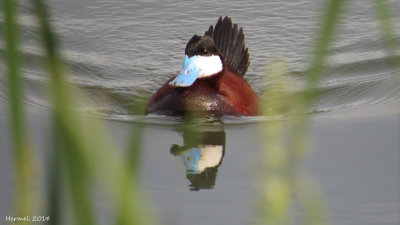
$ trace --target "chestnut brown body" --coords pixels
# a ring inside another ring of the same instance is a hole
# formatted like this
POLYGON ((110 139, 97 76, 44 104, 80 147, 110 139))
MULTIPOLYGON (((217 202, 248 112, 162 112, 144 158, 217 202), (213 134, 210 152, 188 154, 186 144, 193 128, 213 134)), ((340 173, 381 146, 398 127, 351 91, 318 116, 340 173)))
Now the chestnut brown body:
POLYGON ((183 116, 189 113, 193 113, 203 115, 219 116, 226 115, 237 115, 254 116, 259 114, 259 102, 257 94, 254 92, 246 80, 230 71, 226 70, 210 78, 199 79, 192 85, 188 87, 175 87, 168 84, 174 77, 167 81, 151 98, 146 108, 146 113, 160 114, 174 116, 183 116))

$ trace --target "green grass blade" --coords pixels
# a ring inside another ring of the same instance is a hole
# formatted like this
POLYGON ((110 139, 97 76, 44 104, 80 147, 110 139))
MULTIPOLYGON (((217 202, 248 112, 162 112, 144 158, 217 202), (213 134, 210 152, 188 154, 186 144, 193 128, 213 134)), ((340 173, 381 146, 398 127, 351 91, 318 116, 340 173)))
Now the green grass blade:
POLYGON ((61 171, 62 168, 60 164, 61 162, 60 152, 62 152, 57 149, 63 148, 62 141, 62 136, 60 132, 56 132, 59 130, 56 126, 56 120, 53 120, 53 137, 52 135, 53 141, 53 149, 49 153, 50 157, 49 158, 49 173, 48 184, 49 182, 48 188, 49 198, 47 204, 47 214, 51 219, 49 222, 50 225, 56 225, 61 223, 61 194, 60 190, 63 185, 63 175, 61 171))
POLYGON ((307 127, 306 116, 311 109, 313 104, 319 93, 318 92, 317 86, 324 73, 328 54, 333 42, 340 16, 344 12, 346 0, 328 0, 325 8, 322 14, 322 23, 320 24, 319 31, 316 35, 315 45, 313 49, 310 64, 306 73, 306 84, 304 93, 300 96, 297 104, 293 106, 296 112, 294 116, 296 118, 293 123, 293 127, 291 135, 292 139, 290 149, 299 149, 293 153, 296 154, 301 154, 302 150, 308 148, 307 139, 307 127))
POLYGON ((33 166, 32 155, 27 136, 25 126, 25 122, 23 106, 22 83, 20 70, 21 60, 19 48, 19 35, 17 21, 17 3, 13 0, 5 0, 3 3, 3 11, 5 18, 5 49, 6 47, 5 55, 8 70, 7 75, 9 101, 12 135, 16 167, 16 188, 17 192, 16 201, 16 216, 29 216, 32 214, 33 192, 33 166))
MULTIPOLYGON (((69 181, 73 207, 77 223, 83 225, 88 225, 95 224, 89 192, 90 182, 90 172, 82 152, 82 145, 76 137, 81 133, 75 131, 73 127, 76 123, 73 116, 72 107, 72 96, 66 84, 66 79, 64 75, 64 68, 57 50, 57 46, 56 37, 52 31, 48 18, 49 17, 46 4, 40 0, 35 0, 35 10, 39 23, 40 30, 39 32, 42 39, 46 57, 47 64, 50 76, 50 85, 54 114, 55 128, 54 132, 57 137, 55 145, 60 149, 54 149, 61 152, 53 154, 60 154, 60 158, 62 158, 67 172, 68 181, 69 181)), ((78 125, 75 129, 79 129, 78 125)))
POLYGON ((48 12, 43 0, 34 0, 41 30, 40 31, 44 44, 48 69, 50 74, 50 93, 52 98, 55 123, 55 132, 60 138, 59 142, 63 147, 59 148, 63 166, 66 170, 73 199, 74 212, 78 223, 87 225, 95 223, 89 193, 91 181, 97 176, 111 194, 111 198, 117 206, 116 217, 116 224, 149 224, 150 219, 145 216, 143 203, 137 183, 137 171, 138 155, 140 146, 141 128, 134 132, 128 160, 124 160, 117 155, 118 151, 110 140, 103 125, 101 120, 90 118, 85 118, 76 114, 73 109, 79 108, 76 101, 79 91, 68 85, 64 67, 57 49, 57 40, 51 29, 48 18, 48 12))
POLYGON ((385 46, 389 54, 393 56, 396 55, 397 49, 395 34, 392 21, 391 20, 391 14, 386 0, 374 0, 377 16, 380 26, 385 46))
POLYGON ((376 10, 377 14, 377 18, 379 23, 383 40, 388 56, 388 61, 389 65, 392 69, 398 85, 400 84, 400 59, 398 56, 398 49, 395 31, 391 18, 392 18, 391 14, 390 9, 386 0, 374 0, 376 10))
POLYGON ((310 107, 317 94, 316 89, 315 89, 324 72, 326 61, 327 56, 334 38, 340 15, 342 14, 344 10, 345 0, 328 0, 325 9, 323 13, 322 22, 319 29, 313 50, 309 68, 307 72, 306 83, 306 88, 307 92, 305 101, 307 109, 310 107))
MULTIPOLYGON (((319 204, 319 199, 309 200, 309 198, 301 198, 304 193, 296 187, 299 182, 299 178, 297 174, 298 165, 308 148, 308 131, 307 133, 308 121, 306 115, 310 110, 314 101, 318 95, 317 86, 324 72, 326 62, 334 37, 339 18, 343 11, 345 0, 328 0, 322 16, 322 22, 319 29, 312 54, 310 64, 306 73, 306 85, 305 90, 301 96, 296 96, 296 101, 290 100, 289 111, 294 113, 291 120, 286 121, 272 117, 269 121, 261 127, 264 138, 264 160, 263 181, 261 193, 264 204, 261 204, 262 217, 258 224, 290 224, 290 209, 293 204, 293 197, 302 201, 300 205, 306 206, 305 212, 306 224, 323 224, 324 220, 320 212, 314 212, 315 206, 319 204)), ((276 63, 268 76, 275 85, 266 90, 266 96, 268 96, 263 103, 263 111, 268 116, 281 115, 280 108, 281 102, 287 101, 290 88, 286 86, 291 83, 287 80, 289 77, 286 68, 283 64, 276 63)))

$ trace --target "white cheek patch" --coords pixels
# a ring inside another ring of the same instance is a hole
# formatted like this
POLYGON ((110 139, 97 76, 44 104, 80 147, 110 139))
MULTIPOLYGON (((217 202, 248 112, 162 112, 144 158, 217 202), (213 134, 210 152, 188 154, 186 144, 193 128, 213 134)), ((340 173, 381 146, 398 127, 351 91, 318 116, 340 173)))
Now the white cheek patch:
POLYGON ((207 56, 203 56, 197 55, 199 56, 196 56, 195 62, 200 71, 199 77, 198 78, 208 77, 213 75, 221 71, 222 71, 223 67, 222 61, 218 55, 207 56))
POLYGON ((198 163, 198 171, 201 172, 205 170, 207 168, 209 168, 217 166, 220 162, 222 158, 223 154, 223 149, 222 145, 203 145, 205 146, 200 146, 201 153, 201 157, 198 163))

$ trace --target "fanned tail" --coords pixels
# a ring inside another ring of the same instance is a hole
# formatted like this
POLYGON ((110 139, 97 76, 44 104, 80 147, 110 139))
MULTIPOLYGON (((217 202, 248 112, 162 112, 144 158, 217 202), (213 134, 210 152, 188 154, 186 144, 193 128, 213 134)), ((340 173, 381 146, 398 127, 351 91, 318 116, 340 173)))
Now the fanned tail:
POLYGON ((226 16, 222 20, 222 15, 215 26, 215 28, 211 25, 208 30, 204 34, 213 38, 215 44, 223 58, 226 64, 237 73, 242 76, 245 74, 249 65, 249 56, 248 49, 245 47, 243 30, 242 28, 238 29, 237 23, 232 26, 232 22, 231 18, 226 16))

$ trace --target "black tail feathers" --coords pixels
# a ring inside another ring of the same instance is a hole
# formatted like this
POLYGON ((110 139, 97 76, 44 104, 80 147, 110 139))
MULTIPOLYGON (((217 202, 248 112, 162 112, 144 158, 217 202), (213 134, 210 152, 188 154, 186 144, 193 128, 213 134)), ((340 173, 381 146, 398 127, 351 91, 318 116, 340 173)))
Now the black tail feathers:
POLYGON ((231 18, 226 16, 222 20, 222 16, 221 16, 215 26, 215 28, 211 25, 208 30, 204 34, 213 38, 214 42, 220 53, 229 67, 242 76, 245 74, 249 65, 249 55, 248 50, 245 46, 243 30, 242 28, 238 29, 237 23, 232 26, 232 22, 231 18))

